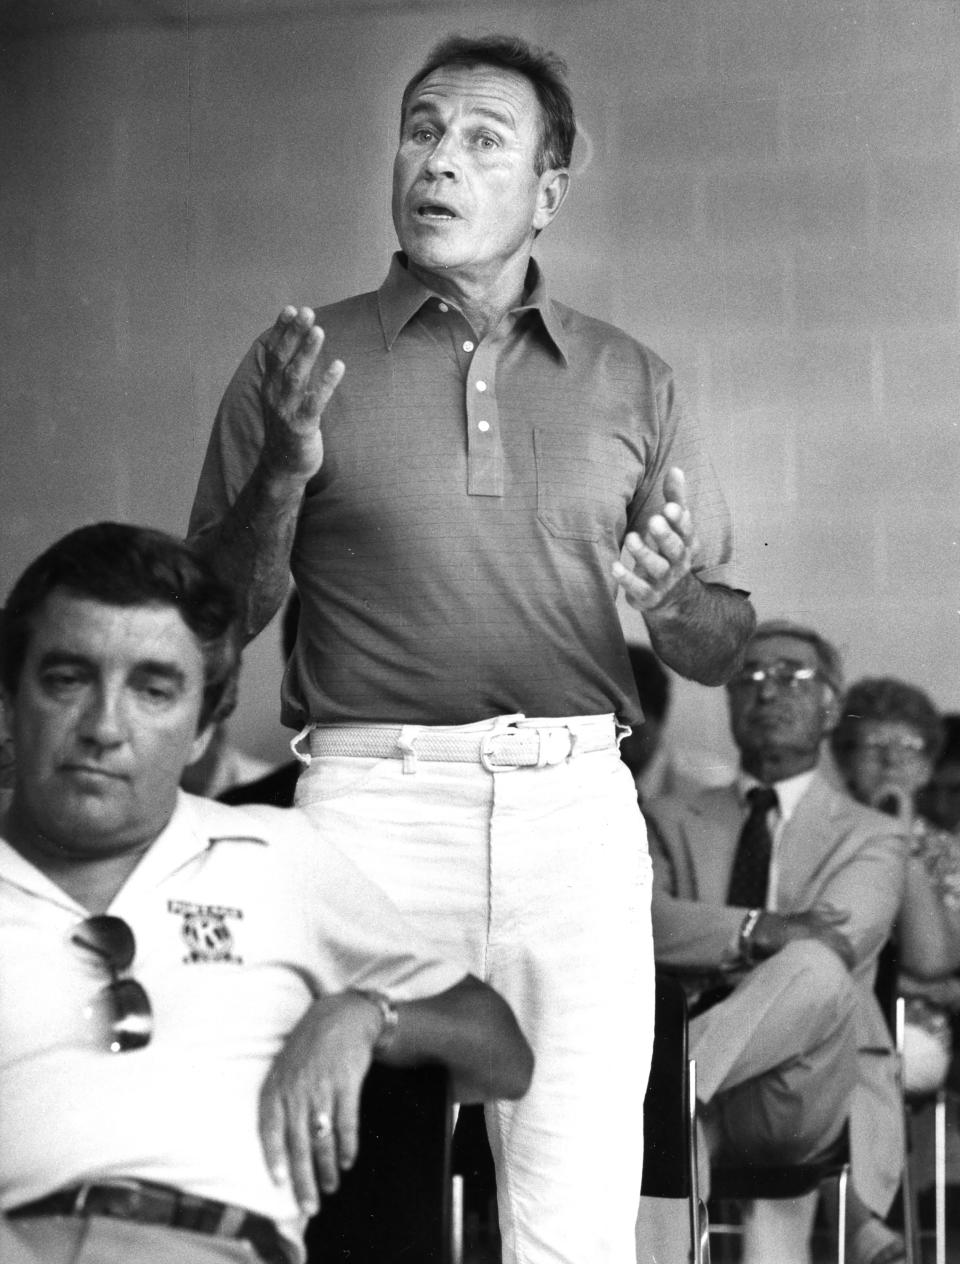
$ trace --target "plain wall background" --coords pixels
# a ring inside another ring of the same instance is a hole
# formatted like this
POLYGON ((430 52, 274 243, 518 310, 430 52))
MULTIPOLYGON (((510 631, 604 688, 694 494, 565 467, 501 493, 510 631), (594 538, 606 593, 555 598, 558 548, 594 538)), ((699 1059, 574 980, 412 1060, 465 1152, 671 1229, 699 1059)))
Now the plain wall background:
MULTIPOLYGON (((546 0, 525 4, 247 0, 8 0, 0 9, 0 236, 3 273, 0 355, 0 588, 5 592, 28 559, 73 525, 112 516, 183 531, 216 402, 242 352, 285 302, 319 304, 380 283, 393 245, 388 186, 401 87, 432 40, 451 30, 515 30, 565 55, 582 127, 572 197, 538 249, 559 298, 627 328, 672 363, 703 419, 734 515, 742 581, 763 616, 787 614, 811 621, 843 647, 850 674, 895 673, 925 686, 944 708, 960 709, 960 442, 960 7, 952 0, 546 0)), ((279 640, 274 626, 251 647, 234 734, 248 749, 283 757, 278 721, 279 640)), ((677 741, 728 753, 723 692, 681 685, 671 725, 677 741)), ((627 613, 628 634, 643 640, 641 620, 627 613)))

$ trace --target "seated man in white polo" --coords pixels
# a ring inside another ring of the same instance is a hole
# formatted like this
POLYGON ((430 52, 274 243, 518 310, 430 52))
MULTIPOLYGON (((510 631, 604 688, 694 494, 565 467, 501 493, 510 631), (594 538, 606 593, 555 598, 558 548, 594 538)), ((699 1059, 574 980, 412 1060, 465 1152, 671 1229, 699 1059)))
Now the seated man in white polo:
POLYGON ((30 565, 11 592, 2 623, 0 674, 17 756, 12 801, 0 824, 0 1251, 6 1264, 128 1264, 245 1261, 292 1264, 302 1259, 302 1224, 356 1156, 359 1090, 373 1058, 404 1066, 436 1060, 449 1066, 459 1100, 522 1096, 532 1073, 532 1055, 505 1001, 458 965, 441 960, 380 893, 294 809, 233 808, 184 794, 177 787, 185 765, 200 753, 213 725, 230 707, 239 660, 233 595, 185 545, 156 531, 106 523, 72 532, 30 565))

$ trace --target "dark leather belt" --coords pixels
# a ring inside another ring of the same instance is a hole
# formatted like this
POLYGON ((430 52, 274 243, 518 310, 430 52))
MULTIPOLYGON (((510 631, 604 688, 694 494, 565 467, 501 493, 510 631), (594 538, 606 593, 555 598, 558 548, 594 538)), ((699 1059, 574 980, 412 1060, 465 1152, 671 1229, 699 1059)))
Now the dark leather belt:
POLYGON ((14 1218, 29 1218, 55 1215, 96 1216, 112 1217, 248 1241, 267 1264, 291 1264, 292 1253, 273 1221, 240 1207, 191 1195, 167 1186, 132 1180, 105 1184, 85 1184, 67 1188, 9 1210, 6 1214, 14 1218))

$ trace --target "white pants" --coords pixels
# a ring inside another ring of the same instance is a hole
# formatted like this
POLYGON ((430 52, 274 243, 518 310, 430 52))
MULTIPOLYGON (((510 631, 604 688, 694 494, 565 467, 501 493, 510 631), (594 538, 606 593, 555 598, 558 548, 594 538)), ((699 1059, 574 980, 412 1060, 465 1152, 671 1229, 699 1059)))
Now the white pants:
MULTIPOLYGON (((297 801, 319 828, 355 861, 441 949, 505 995, 537 1057, 532 1087, 522 1101, 489 1103, 485 1115, 496 1167, 504 1264, 635 1264, 634 1234, 642 1167, 642 1109, 653 1035, 653 955, 649 912, 651 876, 644 829, 631 776, 614 749, 574 756, 557 766, 489 772, 478 764, 419 761, 406 773, 400 759, 315 758, 298 781, 297 801)), ((459 733, 492 727, 492 722, 455 729, 459 733)))

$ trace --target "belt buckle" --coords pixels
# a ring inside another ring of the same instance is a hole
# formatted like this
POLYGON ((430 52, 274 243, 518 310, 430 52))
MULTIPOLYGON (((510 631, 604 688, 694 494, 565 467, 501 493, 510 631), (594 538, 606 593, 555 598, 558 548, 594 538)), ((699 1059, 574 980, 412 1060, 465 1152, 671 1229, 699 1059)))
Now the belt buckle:
POLYGON ((495 752, 492 744, 505 737, 516 737, 517 733, 515 728, 505 729, 501 728, 485 732, 481 739, 479 753, 479 761, 483 768, 492 774, 518 771, 520 764, 500 763, 492 763, 495 752))

